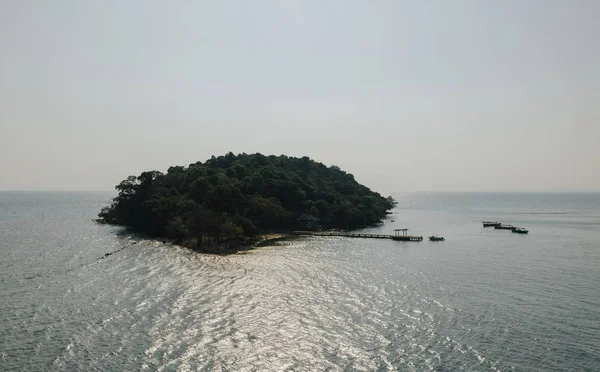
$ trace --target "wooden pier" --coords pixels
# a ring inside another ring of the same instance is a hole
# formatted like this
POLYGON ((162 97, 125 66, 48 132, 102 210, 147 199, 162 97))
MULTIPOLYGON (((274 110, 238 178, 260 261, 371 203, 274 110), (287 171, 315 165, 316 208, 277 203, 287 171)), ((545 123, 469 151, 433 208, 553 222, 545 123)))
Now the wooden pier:
POLYGON ((295 231, 294 234, 297 235, 323 236, 327 236, 355 238, 380 239, 389 239, 399 241, 411 241, 416 242, 424 240, 422 236, 413 236, 407 235, 408 229, 396 229, 394 235, 377 234, 361 233, 354 233, 331 231, 322 232, 304 231, 295 231))

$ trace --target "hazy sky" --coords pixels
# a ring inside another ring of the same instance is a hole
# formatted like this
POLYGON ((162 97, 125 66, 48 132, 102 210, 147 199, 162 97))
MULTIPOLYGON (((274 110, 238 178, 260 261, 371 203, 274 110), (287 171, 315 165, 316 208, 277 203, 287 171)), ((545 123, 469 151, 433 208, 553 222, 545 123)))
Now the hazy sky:
POLYGON ((185 165, 230 151, 310 157, 353 173, 358 181, 378 191, 600 191, 600 1, 486 1, 222 1, 55 1, 0 0, 0 189, 109 190, 128 175, 154 169, 164 171, 171 165, 185 165))

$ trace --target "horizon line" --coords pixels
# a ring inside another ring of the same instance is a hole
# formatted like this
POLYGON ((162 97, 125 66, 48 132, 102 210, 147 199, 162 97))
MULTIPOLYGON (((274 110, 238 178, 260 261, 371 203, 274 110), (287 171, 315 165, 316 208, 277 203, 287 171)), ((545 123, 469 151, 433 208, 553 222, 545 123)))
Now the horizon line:
MULTIPOLYGON (((381 194, 404 193, 600 193, 600 190, 571 190, 568 189, 564 190, 490 190, 433 190, 421 190, 399 191, 386 191, 384 192, 373 190, 381 194)), ((71 192, 116 192, 116 190, 102 189, 0 189, 0 192, 62 192, 66 193, 71 192)))

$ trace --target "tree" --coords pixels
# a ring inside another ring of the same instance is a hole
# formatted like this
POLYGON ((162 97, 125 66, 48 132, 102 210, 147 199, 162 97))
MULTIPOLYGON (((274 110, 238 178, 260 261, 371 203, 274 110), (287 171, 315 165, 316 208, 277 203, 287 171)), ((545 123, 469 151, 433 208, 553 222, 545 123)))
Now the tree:
POLYGON ((207 179, 205 178, 199 178, 191 183, 190 188, 189 195, 192 199, 198 203, 202 203, 206 195, 212 188, 207 179))
POLYGON ((258 227, 264 230, 276 227, 279 221, 286 216, 287 212, 281 205, 277 199, 273 198, 268 199, 261 197, 255 197, 250 200, 248 204, 247 215, 252 221, 255 221, 258 227))
POLYGON ((205 238, 217 241, 238 239, 242 236, 253 236, 262 231, 290 229, 300 226, 301 216, 310 215, 320 219, 320 224, 326 228, 357 228, 378 222, 396 203, 391 197, 385 198, 367 187, 356 182, 353 175, 345 172, 336 166, 329 167, 305 157, 299 158, 257 154, 244 154, 236 155, 230 152, 224 156, 212 157, 206 161, 191 163, 189 167, 177 166, 170 167, 166 174, 156 171, 143 172, 138 176, 129 176, 115 187, 118 193, 109 207, 103 207, 98 216, 107 223, 125 225, 136 231, 155 236, 165 236, 179 239, 195 235, 200 245, 205 238))
POLYGON ((317 201, 315 205, 319 212, 319 216, 323 219, 328 219, 331 217, 332 213, 332 209, 330 205, 325 200, 321 199, 317 201))

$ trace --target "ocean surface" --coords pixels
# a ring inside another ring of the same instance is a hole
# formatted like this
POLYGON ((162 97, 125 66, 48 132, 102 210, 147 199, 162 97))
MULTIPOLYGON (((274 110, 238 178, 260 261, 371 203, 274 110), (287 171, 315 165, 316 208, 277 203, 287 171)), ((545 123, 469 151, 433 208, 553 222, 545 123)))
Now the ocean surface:
POLYGON ((111 197, 111 193, 68 193, 0 192, 0 371, 193 371, 197 370, 218 371, 414 371, 600 371, 600 194, 476 193, 435 193, 395 194, 399 206, 379 227, 365 230, 391 234, 395 228, 409 228, 412 235, 443 235, 445 242, 404 242, 333 237, 300 238, 230 256, 201 255, 186 249, 136 237, 117 227, 97 225, 91 221, 111 197), (482 227, 481 220, 498 220, 530 229, 528 236, 482 227), (105 254, 127 247, 103 259, 105 254))

